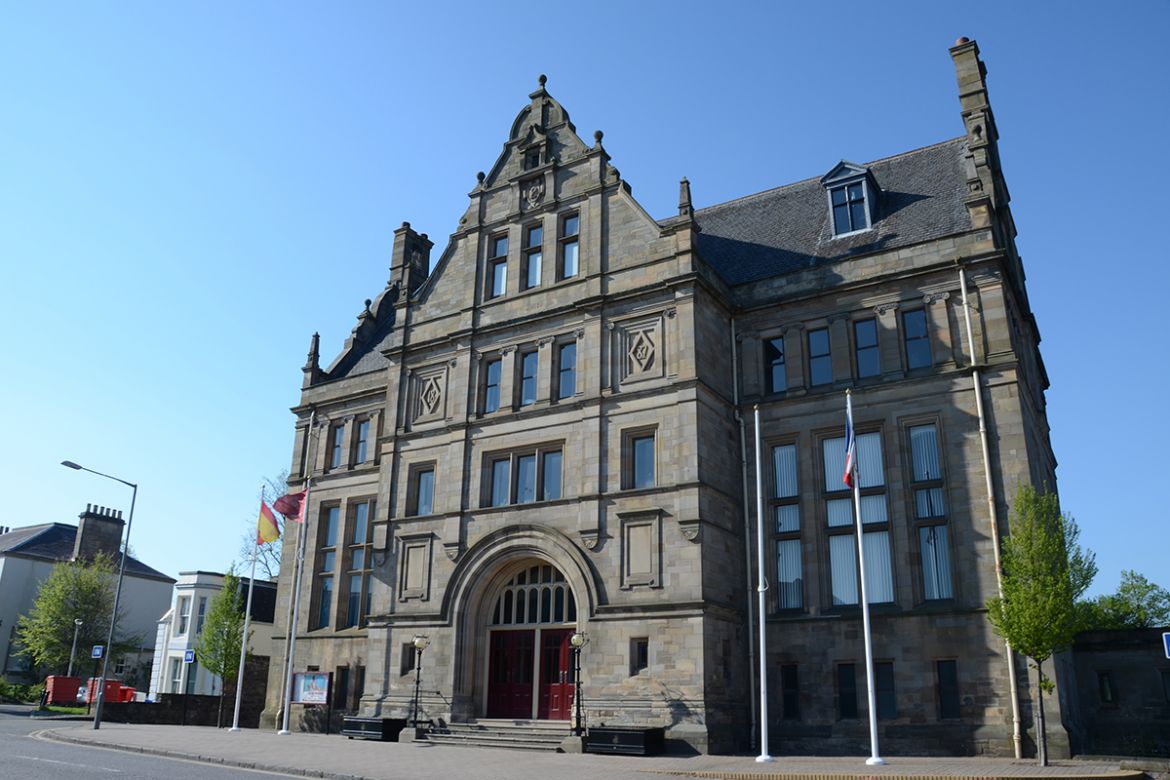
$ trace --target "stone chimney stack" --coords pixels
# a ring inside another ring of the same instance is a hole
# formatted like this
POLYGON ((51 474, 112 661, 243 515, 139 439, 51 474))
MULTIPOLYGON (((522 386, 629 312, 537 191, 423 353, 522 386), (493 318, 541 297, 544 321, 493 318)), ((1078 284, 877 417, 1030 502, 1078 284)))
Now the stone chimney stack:
POLYGON ((72 560, 91 560, 98 552, 104 552, 115 557, 119 555, 124 526, 122 511, 96 505, 87 504, 86 510, 79 515, 79 523, 73 552, 72 560))
POLYGON ((400 293, 399 304, 406 302, 405 298, 414 292, 428 276, 430 251, 433 245, 426 233, 420 234, 411 229, 409 222, 403 222, 401 227, 395 231, 390 271, 390 284, 398 282, 400 293))

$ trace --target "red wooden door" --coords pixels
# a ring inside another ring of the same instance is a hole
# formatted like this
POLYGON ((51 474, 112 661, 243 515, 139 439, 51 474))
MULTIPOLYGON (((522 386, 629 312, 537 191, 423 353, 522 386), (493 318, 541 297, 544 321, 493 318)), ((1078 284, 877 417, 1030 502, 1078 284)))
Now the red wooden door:
POLYGON ((515 631, 495 631, 491 640, 490 674, 487 713, 488 717, 523 719, 530 719, 532 715, 533 689, 533 669, 535 636, 532 630, 515 631))
POLYGON ((572 629, 546 630, 541 631, 541 656, 538 719, 569 720, 572 714, 574 686, 572 676, 570 641, 572 629))

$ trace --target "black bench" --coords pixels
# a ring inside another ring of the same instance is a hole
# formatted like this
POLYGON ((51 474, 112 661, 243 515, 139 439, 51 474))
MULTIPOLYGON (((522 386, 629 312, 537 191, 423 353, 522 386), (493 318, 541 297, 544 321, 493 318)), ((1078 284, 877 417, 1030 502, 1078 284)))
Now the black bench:
POLYGON ((399 733, 407 725, 407 720, 403 718, 352 717, 343 717, 343 727, 340 733, 350 739, 354 738, 397 742, 399 733))
POLYGON ((589 729, 586 740, 586 752, 632 755, 652 756, 661 754, 664 747, 665 733, 662 727, 597 727, 589 729))

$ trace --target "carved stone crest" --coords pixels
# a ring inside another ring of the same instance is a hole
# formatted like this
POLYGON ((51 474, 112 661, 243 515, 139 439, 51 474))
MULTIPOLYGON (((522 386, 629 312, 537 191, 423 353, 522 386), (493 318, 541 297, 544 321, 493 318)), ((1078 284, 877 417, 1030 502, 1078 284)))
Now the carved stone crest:
POLYGON ((543 199, 545 192, 545 183, 543 177, 538 177, 528 181, 522 185, 522 192, 524 200, 528 208, 534 208, 540 205, 543 199))

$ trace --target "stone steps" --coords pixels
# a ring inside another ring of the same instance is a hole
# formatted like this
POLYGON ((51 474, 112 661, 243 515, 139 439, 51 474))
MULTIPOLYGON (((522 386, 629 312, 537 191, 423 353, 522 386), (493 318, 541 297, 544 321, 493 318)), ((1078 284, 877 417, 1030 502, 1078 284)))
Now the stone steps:
POLYGON ((425 741, 437 745, 488 747, 523 750, 556 751, 563 739, 571 734, 569 723, 564 721, 519 721, 495 719, 486 719, 468 723, 451 723, 441 726, 432 726, 425 735, 425 741))

